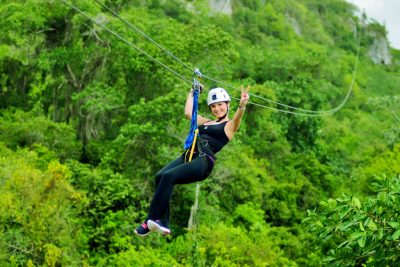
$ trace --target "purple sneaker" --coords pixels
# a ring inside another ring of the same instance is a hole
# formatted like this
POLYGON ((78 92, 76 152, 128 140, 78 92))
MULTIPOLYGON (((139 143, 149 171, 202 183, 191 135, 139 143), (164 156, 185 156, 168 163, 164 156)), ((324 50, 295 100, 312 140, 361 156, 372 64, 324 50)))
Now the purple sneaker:
POLYGON ((169 230, 168 226, 162 224, 160 220, 154 220, 156 221, 150 220, 148 220, 147 224, 149 229, 152 231, 154 231, 164 235, 167 235, 171 233, 170 228, 169 230))
POLYGON ((145 236, 149 234, 150 233, 150 229, 149 229, 147 224, 145 221, 144 223, 137 227, 134 231, 136 235, 141 236, 145 236))

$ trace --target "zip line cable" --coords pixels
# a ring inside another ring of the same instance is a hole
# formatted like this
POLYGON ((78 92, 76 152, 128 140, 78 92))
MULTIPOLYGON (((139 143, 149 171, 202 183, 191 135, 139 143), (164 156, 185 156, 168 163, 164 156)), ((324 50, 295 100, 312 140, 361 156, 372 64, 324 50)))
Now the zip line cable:
POLYGON ((177 57, 171 52, 160 45, 149 36, 138 28, 122 17, 120 16, 113 10, 98 0, 94 1, 99 4, 101 6, 106 9, 116 17, 122 21, 132 29, 140 34, 160 49, 162 50, 185 67, 189 69, 192 73, 194 72, 194 68, 192 68, 185 63, 177 57))
MULTIPOLYGON (((137 27, 133 25, 114 11, 110 8, 98 0, 94 1, 110 12, 116 17, 122 21, 132 29, 137 32, 143 36, 152 43, 176 60, 184 66, 193 72, 194 70, 177 57, 171 53, 171 52, 160 45, 149 36, 142 31, 137 27)), ((275 101, 250 93, 249 95, 259 98, 265 101, 286 107, 304 112, 315 113, 324 113, 322 112, 316 111, 299 108, 291 106, 275 101)), ((249 104, 253 104, 262 107, 276 111, 281 111, 292 114, 298 114, 294 112, 286 112, 286 110, 275 108, 249 102, 249 104)), ((221 81, 219 81, 207 76, 203 76, 206 78, 215 82, 226 85, 228 87, 232 88, 236 90, 241 90, 232 86, 221 81)))
POLYGON ((155 62, 159 64, 180 78, 185 81, 191 84, 193 83, 166 65, 156 59, 150 55, 140 48, 133 44, 117 33, 107 27, 96 21, 88 15, 78 8, 72 4, 70 4, 64 0, 61 0, 63 3, 76 11, 91 21, 107 31, 112 34, 116 37, 130 46, 135 49, 142 53, 155 62))
MULTIPOLYGON (((359 34, 355 63, 352 75, 352 80, 346 95, 343 101, 339 105, 334 108, 327 110, 316 111, 299 108, 288 105, 275 101, 254 94, 248 93, 250 95, 268 102, 272 103, 292 109, 304 112, 304 113, 293 111, 270 107, 260 104, 252 102, 247 102, 250 104, 272 110, 276 111, 295 115, 308 116, 321 116, 330 115, 340 110, 345 104, 348 100, 350 96, 354 86, 358 69, 359 60, 361 43, 361 34, 359 34)), ((212 78, 205 75, 203 75, 204 78, 215 82, 223 85, 230 88, 241 91, 241 90, 227 83, 212 78)), ((236 99, 238 98, 233 98, 236 99)))
MULTIPOLYGON (((329 115, 334 113, 341 109, 341 108, 347 101, 349 97, 353 87, 355 79, 354 79, 356 71, 353 71, 353 77, 351 85, 347 94, 343 102, 338 106, 332 109, 319 111, 305 109, 292 106, 288 105, 263 97, 250 93, 248 94, 254 97, 261 99, 267 102, 282 106, 291 109, 297 110, 301 112, 308 113, 329 115)), ((139 33, 155 45, 180 63, 187 68, 193 72, 194 70, 173 54, 169 51, 160 45, 149 36, 126 20, 110 8, 98 0, 94 1, 110 12, 116 17, 122 21, 132 29, 139 33)), ((303 115, 296 112, 292 112, 285 110, 277 108, 269 107, 264 105, 248 102, 251 104, 277 111, 280 111, 292 114, 303 115)), ((212 78, 205 75, 202 76, 207 79, 208 79, 217 83, 222 84, 226 86, 236 90, 241 90, 233 86, 218 80, 212 78)), ((360 44, 361 36, 360 34, 358 44, 357 53, 357 57, 355 66, 355 70, 357 69, 360 44)))
MULTIPOLYGON (((300 108, 281 103, 252 93, 248 93, 249 95, 263 100, 270 103, 285 107, 291 109, 297 110, 302 112, 309 113, 323 114, 326 112, 324 111, 317 111, 305 109, 300 108)), ((235 90, 241 90, 229 84, 212 78, 205 75, 203 77, 216 83, 224 85, 226 87, 231 88, 235 90)), ((273 110, 283 111, 283 112, 287 111, 287 110, 275 108, 271 108, 273 110)), ((259 104, 255 105, 260 106, 265 108, 269 108, 268 106, 263 105, 259 104)), ((292 112, 288 112, 288 113, 297 114, 297 112, 293 113, 292 112)), ((249 102, 249 103, 254 104, 253 102, 249 102)))
MULTIPOLYGON (((289 108, 304 112, 311 113, 309 114, 303 114, 286 110, 275 108, 273 108, 252 102, 248 102, 254 105, 278 111, 297 115, 314 116, 326 115, 330 115, 340 110, 345 104, 348 100, 351 94, 356 79, 356 75, 358 70, 361 42, 361 32, 358 38, 358 42, 355 62, 352 75, 352 80, 349 87, 348 91, 343 101, 339 105, 334 108, 328 110, 324 110, 318 111, 304 109, 295 107, 271 100, 254 94, 248 93, 250 95, 268 102, 272 103, 289 108)), ((202 76, 207 79, 208 79, 217 83, 223 84, 225 86, 237 90, 241 90, 229 84, 212 78, 205 75, 202 76)))
MULTIPOLYGON (((278 112, 280 112, 295 115, 303 116, 316 117, 327 115, 330 115, 328 114, 317 114, 307 113, 303 113, 287 110, 280 109, 268 106, 267 106, 253 102, 249 101, 248 104, 250 104, 267 109, 278 112)), ((230 97, 236 100, 240 101, 240 99, 235 97, 230 97)))
MULTIPOLYGON (((309 116, 317 116, 330 115, 341 109, 345 104, 351 94, 352 89, 354 85, 356 76, 359 59, 359 55, 361 39, 360 35, 357 51, 356 63, 353 72, 351 84, 344 100, 336 107, 332 109, 319 111, 304 109, 288 105, 263 97, 250 93, 248 94, 250 95, 268 102, 291 109, 300 111, 299 112, 266 106, 264 105, 252 102, 247 102, 250 104, 275 111, 296 115, 309 116)), ((159 64, 186 82, 192 84, 192 82, 161 62, 154 58, 150 55, 118 34, 107 27, 96 21, 72 4, 70 4, 64 0, 60 0, 65 4, 87 18, 91 21, 112 34, 127 44, 145 55, 155 62, 159 64)), ((106 5, 96 0, 94 1, 105 8, 115 16, 122 21, 132 29, 140 34, 155 45, 180 63, 184 66, 192 71, 195 71, 165 48, 164 48, 142 31, 124 19, 106 5)), ((229 84, 212 78, 205 75, 202 76, 207 79, 223 85, 230 88, 241 91, 241 90, 229 84)))

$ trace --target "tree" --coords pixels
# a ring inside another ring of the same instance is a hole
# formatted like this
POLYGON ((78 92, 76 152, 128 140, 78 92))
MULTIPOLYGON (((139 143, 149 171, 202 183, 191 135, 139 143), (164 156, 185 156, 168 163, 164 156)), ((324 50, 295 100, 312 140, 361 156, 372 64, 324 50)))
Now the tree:
POLYGON ((400 195, 400 176, 395 176, 387 177, 383 176, 377 178, 375 182, 372 184, 375 194, 365 197, 361 200, 354 195, 345 194, 339 198, 322 201, 320 209, 308 211, 308 217, 302 222, 307 224, 312 232, 317 235, 316 241, 327 255, 323 260, 338 266, 351 266, 364 264, 367 266, 391 266, 400 260, 400 250, 399 246, 400 234, 400 203, 398 199, 400 195))
MULTIPOLYGON (((70 174, 66 167, 55 160, 46 163, 44 154, 40 159, 37 153, 22 149, 14 152, 0 143, 0 185, 0 196, 0 257, 0 266, 32 266, 36 265, 57 266, 63 265, 74 266, 84 264, 88 247, 87 246, 85 233, 82 228, 81 221, 77 216, 77 210, 85 206, 85 196, 73 188, 68 181, 70 174)), ((41 149, 42 153, 46 153, 46 149, 41 149)))

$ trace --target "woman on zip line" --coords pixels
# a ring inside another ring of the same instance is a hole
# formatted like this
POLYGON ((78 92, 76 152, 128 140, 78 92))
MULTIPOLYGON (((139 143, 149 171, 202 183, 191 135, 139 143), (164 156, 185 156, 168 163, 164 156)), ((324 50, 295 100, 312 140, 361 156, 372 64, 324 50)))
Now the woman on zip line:
MULTIPOLYGON (((231 120, 228 118, 229 107, 231 99, 225 89, 221 88, 215 88, 210 90, 207 98, 207 103, 215 119, 211 120, 198 115, 197 122, 200 136, 192 160, 188 162, 188 150, 178 158, 168 164, 159 171, 155 177, 155 193, 150 206, 148 216, 144 223, 137 227, 134 232, 140 236, 145 236, 152 231, 166 235, 170 234, 170 230, 168 226, 170 209, 169 204, 172 194, 174 185, 179 184, 186 184, 205 180, 210 174, 213 168, 216 159, 215 154, 221 150, 233 137, 236 132, 239 128, 246 106, 249 100, 249 86, 245 89, 241 85, 241 97, 239 106, 231 120)), ((193 98, 193 87, 187 98, 185 106, 185 115, 187 119, 192 120, 193 98)))

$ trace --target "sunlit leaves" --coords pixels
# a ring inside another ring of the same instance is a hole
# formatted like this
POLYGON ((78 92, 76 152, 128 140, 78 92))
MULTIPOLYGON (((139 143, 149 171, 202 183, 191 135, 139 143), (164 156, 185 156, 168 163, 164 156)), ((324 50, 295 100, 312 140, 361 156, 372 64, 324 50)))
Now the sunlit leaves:
POLYGON ((0 143, 0 150, 2 157, 0 157, 0 196, 0 247, 0 251, 9 250, 8 258, 4 254, 0 254, 0 264, 7 267, 9 263, 14 262, 18 265, 26 265, 31 261, 37 265, 41 265, 46 263, 50 266, 63 265, 79 265, 85 261, 82 257, 86 248, 85 237, 81 228, 79 230, 79 219, 76 211, 73 207, 78 209, 84 205, 85 199, 84 195, 72 188, 68 181, 70 174, 66 166, 54 161, 48 162, 47 167, 42 167, 37 154, 26 150, 21 150, 13 152, 0 143))
POLYGON ((400 182, 400 177, 395 177, 387 178, 384 176, 377 179, 374 185, 374 189, 377 195, 366 197, 361 200, 354 196, 343 195, 341 199, 336 199, 342 204, 335 206, 323 205, 320 213, 314 212, 309 212, 309 217, 303 222, 308 224, 311 230, 319 235, 319 236, 325 243, 328 239, 337 244, 329 254, 331 255, 327 260, 335 262, 345 266, 351 266, 357 263, 366 262, 373 264, 390 264, 399 259, 398 239, 400 238, 399 214, 400 206, 398 199, 400 191, 397 186, 400 182))

